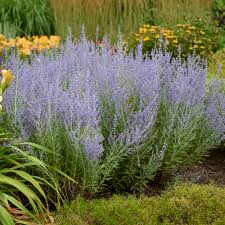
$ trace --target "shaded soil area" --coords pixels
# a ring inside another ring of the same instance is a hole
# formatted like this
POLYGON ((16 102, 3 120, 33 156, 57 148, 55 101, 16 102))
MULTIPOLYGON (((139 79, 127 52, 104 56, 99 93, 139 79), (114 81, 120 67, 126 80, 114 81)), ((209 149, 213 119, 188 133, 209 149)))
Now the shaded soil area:
POLYGON ((199 184, 206 184, 213 183, 219 185, 225 185, 225 149, 218 149, 216 150, 212 150, 210 153, 209 157, 205 158, 203 162, 188 168, 178 171, 177 175, 181 176, 182 180, 188 182, 188 181, 199 184))
POLYGON ((148 190, 146 190, 146 194, 150 196, 160 194, 164 191, 170 187, 180 183, 189 182, 197 184, 208 184, 212 183, 221 186, 225 186, 225 148, 221 149, 211 150, 208 157, 207 157, 200 163, 181 169, 169 174, 158 174, 154 182, 149 185, 148 190))

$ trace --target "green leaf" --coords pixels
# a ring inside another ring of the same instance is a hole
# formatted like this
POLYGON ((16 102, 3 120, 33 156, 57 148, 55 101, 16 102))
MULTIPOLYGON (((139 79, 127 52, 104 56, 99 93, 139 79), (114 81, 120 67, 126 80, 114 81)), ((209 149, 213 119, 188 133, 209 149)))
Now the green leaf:
POLYGON ((12 217, 8 211, 1 205, 0 206, 0 220, 2 224, 3 225, 15 225, 15 224, 12 217))

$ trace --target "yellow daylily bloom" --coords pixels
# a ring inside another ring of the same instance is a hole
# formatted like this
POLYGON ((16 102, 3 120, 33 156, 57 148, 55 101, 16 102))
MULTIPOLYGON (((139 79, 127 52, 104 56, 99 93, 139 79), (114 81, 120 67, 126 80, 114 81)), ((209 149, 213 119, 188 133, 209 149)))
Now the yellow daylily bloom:
POLYGON ((197 28, 194 26, 189 26, 190 31, 191 30, 195 30, 197 28))
POLYGON ((191 34, 192 32, 190 30, 186 30, 186 33, 191 34))
POLYGON ((26 56, 31 55, 32 52, 31 51, 29 47, 24 47, 26 48, 21 48, 20 50, 20 54, 25 55, 26 56))
POLYGON ((15 39, 10 39, 8 43, 10 47, 15 47, 16 43, 15 39))
POLYGON ((151 37, 147 36, 142 40, 145 41, 149 41, 151 39, 149 38, 151 37))
POLYGON ((157 31, 156 30, 155 28, 150 28, 149 31, 153 33, 157 31))
POLYGON ((7 88, 11 85, 12 82, 15 77, 12 72, 13 71, 9 70, 3 69, 1 72, 2 79, 0 84, 1 84, 2 91, 3 93, 6 89, 7 88))

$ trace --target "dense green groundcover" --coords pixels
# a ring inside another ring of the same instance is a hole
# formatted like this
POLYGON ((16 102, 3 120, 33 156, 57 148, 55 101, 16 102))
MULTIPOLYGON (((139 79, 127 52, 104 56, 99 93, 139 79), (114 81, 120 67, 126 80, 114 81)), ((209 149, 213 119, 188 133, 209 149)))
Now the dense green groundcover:
POLYGON ((139 199, 132 196, 125 197, 121 196, 114 196, 110 199, 104 199, 88 201, 80 198, 68 205, 64 206, 63 210, 57 213, 56 218, 56 225, 69 225, 73 224, 82 225, 88 224, 99 225, 127 225, 125 224, 134 225, 182 225, 205 225, 209 224, 220 225, 224 225, 225 219, 225 187, 219 187, 212 185, 186 185, 178 186, 171 190, 164 193, 160 196, 152 197, 141 196, 139 199))

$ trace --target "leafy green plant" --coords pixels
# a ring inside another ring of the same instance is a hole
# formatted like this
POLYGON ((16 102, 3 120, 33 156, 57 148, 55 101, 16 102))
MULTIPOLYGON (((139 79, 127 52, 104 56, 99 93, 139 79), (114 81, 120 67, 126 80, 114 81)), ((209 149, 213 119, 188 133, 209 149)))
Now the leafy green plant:
POLYGON ((73 199, 76 194, 79 193, 82 195, 93 195, 102 190, 103 190, 106 181, 111 179, 111 176, 113 172, 117 167, 124 155, 123 150, 119 151, 115 151, 118 149, 111 149, 111 151, 106 154, 102 160, 92 161, 88 159, 79 143, 75 144, 71 139, 70 134, 64 126, 58 121, 54 121, 46 128, 40 128, 36 134, 32 137, 32 141, 46 147, 52 150, 43 152, 37 149, 33 153, 36 157, 41 158, 52 168, 51 172, 53 179, 57 184, 60 188, 61 193, 68 199, 73 199))
POLYGON ((218 51, 211 56, 209 63, 209 77, 211 78, 216 76, 217 75, 221 76, 221 77, 225 78, 225 49, 222 49, 218 51))
POLYGON ((170 106, 165 103, 161 104, 157 120, 157 124, 155 132, 155 138, 153 141, 154 145, 158 146, 159 149, 162 149, 166 144, 166 149, 164 153, 163 159, 162 168, 167 171, 176 167, 190 165, 206 156, 210 147, 212 147, 210 143, 211 143, 218 138, 217 134, 208 128, 207 119, 203 116, 202 111, 204 106, 200 105, 192 107, 188 107, 182 104, 174 106, 170 106))
POLYGON ((9 26, 9 25, 15 28, 16 35, 49 35, 54 33, 53 17, 50 6, 48 0, 0 0, 0 21, 2 25, 2 30, 5 31, 9 26))
POLYGON ((45 176, 49 176, 49 174, 46 166, 43 162, 36 158, 30 155, 29 150, 24 151, 20 149, 22 142, 16 142, 11 139, 7 134, 1 131, 0 134, 0 220, 3 225, 11 225, 20 222, 20 223, 24 222, 11 213, 13 208, 20 210, 21 214, 23 214, 31 218, 31 219, 35 219, 34 215, 41 213, 48 213, 44 203, 48 203, 47 202, 46 196, 41 185, 46 180, 34 175, 30 175, 31 171, 37 170, 41 171, 47 175, 45 176), (26 202, 26 206, 24 205, 24 201, 26 202))
POLYGON ((203 27, 204 21, 203 23, 201 18, 191 24, 189 23, 178 24, 173 27, 163 27, 147 24, 144 25, 139 28, 138 32, 135 33, 136 44, 143 41, 143 51, 148 53, 152 51, 155 46, 161 46, 162 42, 166 42, 166 48, 176 56, 179 53, 178 48, 179 46, 181 50, 181 54, 182 58, 186 58, 190 54, 194 53, 201 56, 206 57, 210 56, 218 47, 217 40, 214 36, 217 31, 215 27, 214 32, 207 27, 203 27))
POLYGON ((214 19, 218 21, 218 25, 220 26, 224 26, 225 24, 225 1, 223 0, 214 0, 213 3, 213 5, 212 10, 214 19))

